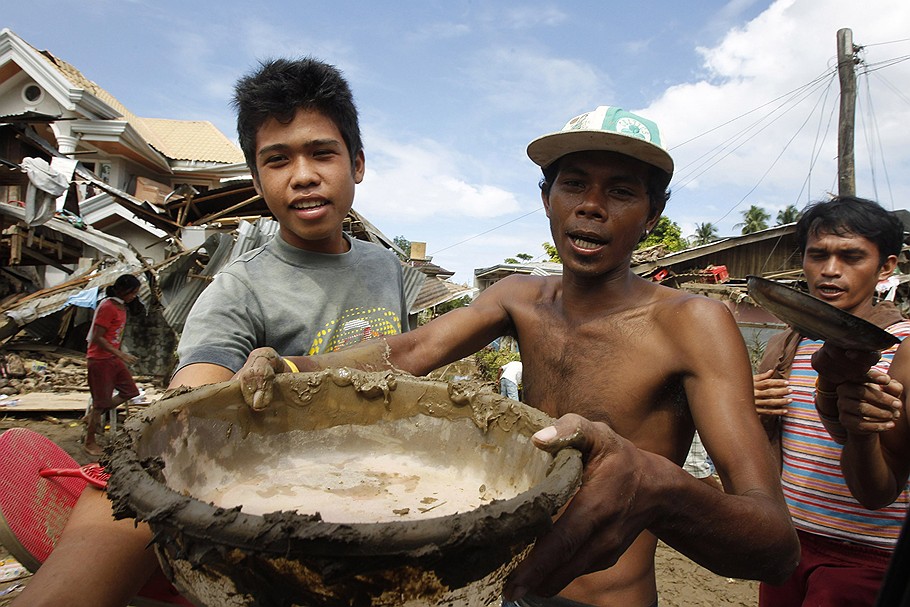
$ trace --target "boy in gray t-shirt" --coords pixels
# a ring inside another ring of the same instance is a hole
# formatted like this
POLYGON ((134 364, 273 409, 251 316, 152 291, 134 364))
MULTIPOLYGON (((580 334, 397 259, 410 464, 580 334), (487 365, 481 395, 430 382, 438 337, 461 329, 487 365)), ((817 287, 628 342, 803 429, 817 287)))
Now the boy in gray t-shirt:
MULTIPOLYGON (((401 267, 393 255, 372 244, 347 238, 341 226, 353 203, 355 187, 364 177, 364 158, 356 108, 347 82, 334 66, 309 59, 265 61, 254 73, 238 80, 235 91, 239 138, 257 190, 280 225, 279 235, 268 244, 236 260, 208 287, 190 313, 179 348, 182 363, 170 386, 196 386, 230 379, 254 347, 273 346, 281 353, 322 352, 373 336, 400 333, 407 325, 401 267)), ((85 490, 54 549, 14 605, 126 605, 158 566, 151 545, 152 536, 147 524, 113 520, 110 503, 102 491, 85 490)))
POLYGON ((396 334, 407 328, 407 315, 401 266, 393 254, 371 243, 353 240, 342 232, 342 223, 352 206, 356 184, 364 177, 364 158, 356 110, 348 85, 334 67, 309 59, 297 61, 277 60, 265 63, 257 72, 238 81, 234 103, 237 109, 239 139, 253 177, 254 185, 281 226, 272 242, 236 260, 221 272, 198 300, 188 318, 178 349, 180 363, 171 384, 192 386, 230 379, 256 347, 270 346, 283 356, 321 353, 374 336, 396 334))

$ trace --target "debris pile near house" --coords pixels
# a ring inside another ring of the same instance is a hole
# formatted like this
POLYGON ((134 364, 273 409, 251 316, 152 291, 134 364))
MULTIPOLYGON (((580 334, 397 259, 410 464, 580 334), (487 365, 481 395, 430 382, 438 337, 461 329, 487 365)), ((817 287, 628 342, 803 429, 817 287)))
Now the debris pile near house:
POLYGON ((19 353, 8 352, 0 354, 0 395, 11 396, 39 391, 47 392, 87 390, 84 359, 80 361, 70 357, 26 352, 19 353))
MULTIPOLYGON (((88 388, 85 358, 77 353, 68 352, 64 354, 45 351, 23 351, 19 352, 0 352, 0 398, 36 392, 85 392, 88 399, 88 388)), ((146 394, 159 394, 159 388, 153 387, 155 378, 144 376, 138 376, 134 378, 146 394)))

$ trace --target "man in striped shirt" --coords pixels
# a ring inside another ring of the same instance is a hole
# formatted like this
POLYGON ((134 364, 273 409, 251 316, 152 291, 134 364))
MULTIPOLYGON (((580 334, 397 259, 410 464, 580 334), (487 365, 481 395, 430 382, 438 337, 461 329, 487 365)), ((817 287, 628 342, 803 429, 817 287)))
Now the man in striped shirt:
MULTIPOLYGON (((910 503, 907 481, 910 468, 910 428, 903 413, 903 385, 910 385, 910 349, 897 345, 883 352, 848 352, 790 331, 772 337, 755 379, 756 408, 773 442, 780 447, 783 489, 801 544, 801 561, 797 570, 783 586, 761 585, 759 606, 844 605, 873 605, 910 503)), ((874 303, 875 286, 894 272, 903 243, 902 221, 873 202, 853 197, 841 197, 807 207, 797 226, 797 239, 803 255, 803 270, 811 294, 839 308, 874 323, 901 339, 910 334, 910 325, 890 302, 874 303)))

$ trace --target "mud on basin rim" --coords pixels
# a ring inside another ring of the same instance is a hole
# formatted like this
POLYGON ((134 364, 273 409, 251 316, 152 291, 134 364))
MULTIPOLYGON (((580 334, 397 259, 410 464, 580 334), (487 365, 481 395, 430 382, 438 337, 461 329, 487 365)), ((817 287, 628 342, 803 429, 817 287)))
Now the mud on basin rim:
MULTIPOLYGON (((509 426, 527 436, 553 421, 538 410, 488 392, 476 391, 476 385, 465 382, 445 383, 401 374, 360 372, 343 368, 315 373, 280 374, 275 381, 275 400, 267 411, 253 412, 243 403, 238 384, 232 381, 202 387, 168 396, 128 421, 107 463, 112 475, 108 490, 117 517, 133 517, 149 522, 158 535, 172 533, 260 554, 344 556, 419 555, 445 551, 449 547, 483 547, 499 541, 532 540, 550 525, 550 518, 568 499, 580 483, 581 461, 579 452, 565 448, 554 455, 545 477, 530 489, 512 498, 485 504, 472 511, 422 520, 406 520, 376 523, 330 523, 316 516, 285 512, 257 515, 218 507, 172 490, 161 479, 160 464, 152 453, 142 453, 147 447, 146 434, 189 414, 236 425, 242 431, 267 431, 269 427, 286 427, 305 418, 315 396, 327 390, 356 391, 363 412, 356 415, 375 415, 374 420, 419 415, 471 418, 480 429, 509 426)), ((367 420, 344 420, 344 411, 338 424, 367 420)))

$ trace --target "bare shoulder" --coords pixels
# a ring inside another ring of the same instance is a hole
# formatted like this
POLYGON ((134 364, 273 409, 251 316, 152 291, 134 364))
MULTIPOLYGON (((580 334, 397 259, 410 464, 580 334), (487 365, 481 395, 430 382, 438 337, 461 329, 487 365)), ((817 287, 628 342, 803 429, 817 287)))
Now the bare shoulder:
POLYGON ((545 300, 552 301, 558 297, 561 282, 559 276, 550 276, 546 277, 540 276, 511 275, 498 281, 483 291, 475 301, 479 302, 488 301, 496 301, 502 303, 505 307, 524 304, 535 304, 545 300))
POLYGON ((708 298, 702 295, 694 294, 688 292, 659 285, 654 285, 657 290, 655 299, 661 316, 668 316, 667 320, 675 323, 681 320, 700 322, 711 322, 722 318, 732 320, 732 316, 728 308, 721 301, 708 298))
POLYGON ((656 299, 656 307, 655 320, 671 339, 684 342, 691 347, 697 347, 701 344, 724 344, 731 340, 742 341, 741 335, 731 312, 723 302, 700 295, 658 286, 661 290, 656 299))
POLYGON ((508 290, 517 289, 530 293, 540 293, 557 288, 561 282, 560 276, 536 276, 513 274, 495 283, 489 289, 504 289, 508 290))

